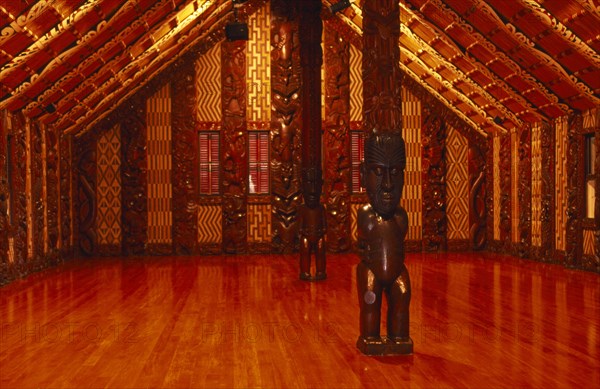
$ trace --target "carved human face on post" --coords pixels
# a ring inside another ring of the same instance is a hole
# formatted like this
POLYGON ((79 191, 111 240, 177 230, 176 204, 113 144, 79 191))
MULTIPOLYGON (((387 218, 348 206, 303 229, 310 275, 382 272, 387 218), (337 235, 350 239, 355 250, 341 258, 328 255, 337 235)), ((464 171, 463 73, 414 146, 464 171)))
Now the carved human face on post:
POLYGON ((321 192, 322 188, 322 178, 321 171, 316 168, 312 167, 303 170, 302 175, 303 173, 302 187, 303 185, 303 195, 305 204, 310 208, 315 208, 319 205, 321 192))
POLYGON ((376 213, 386 219, 393 216, 401 198, 403 189, 404 179, 404 172, 406 164, 405 147, 404 141, 400 134, 385 134, 381 135, 373 135, 365 139, 364 152, 365 157, 361 167, 361 183, 366 189, 369 201, 376 213))

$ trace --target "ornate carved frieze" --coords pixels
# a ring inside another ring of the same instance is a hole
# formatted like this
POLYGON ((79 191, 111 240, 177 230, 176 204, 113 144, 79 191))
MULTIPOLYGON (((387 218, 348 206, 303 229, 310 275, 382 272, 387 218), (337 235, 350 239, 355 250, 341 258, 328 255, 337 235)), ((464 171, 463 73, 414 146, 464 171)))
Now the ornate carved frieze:
POLYGON ((222 52, 222 67, 221 80, 223 88, 222 92, 223 122, 221 152, 221 165, 222 169, 221 182, 223 194, 223 250, 228 253, 245 253, 247 249, 247 187, 248 167, 246 123, 246 70, 245 41, 226 41, 221 44, 222 52))
POLYGON ((300 181, 301 151, 300 136, 301 104, 300 100, 301 74, 298 28, 296 13, 296 5, 292 2, 284 0, 276 0, 271 2, 271 43, 272 47, 271 58, 272 103, 271 130, 270 136, 271 142, 270 159, 271 167, 272 215, 273 251, 281 253, 289 253, 297 250, 299 245, 298 232, 298 217, 297 210, 301 200, 300 181))
POLYGON ((324 188, 323 192, 326 204, 327 216, 327 249, 332 252, 341 252, 350 249, 350 157, 349 153, 350 99, 350 43, 335 29, 331 26, 334 22, 326 22, 324 38, 325 56, 325 110, 323 143, 324 147, 324 188))

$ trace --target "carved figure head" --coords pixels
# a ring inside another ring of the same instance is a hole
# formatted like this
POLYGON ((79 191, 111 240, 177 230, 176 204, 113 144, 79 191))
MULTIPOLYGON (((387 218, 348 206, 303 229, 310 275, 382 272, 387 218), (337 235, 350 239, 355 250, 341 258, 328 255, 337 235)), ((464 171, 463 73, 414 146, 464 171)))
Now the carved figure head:
POLYGON ((364 160, 361 165, 361 183, 366 189, 369 201, 376 213, 386 219, 393 216, 401 198, 403 189, 404 179, 404 172, 406 165, 405 143, 401 135, 394 133, 389 134, 373 135, 366 138, 364 148, 364 160))
POLYGON ((316 208, 319 204, 322 187, 322 175, 320 169, 313 167, 303 169, 302 174, 302 184, 304 201, 306 205, 310 208, 316 208))

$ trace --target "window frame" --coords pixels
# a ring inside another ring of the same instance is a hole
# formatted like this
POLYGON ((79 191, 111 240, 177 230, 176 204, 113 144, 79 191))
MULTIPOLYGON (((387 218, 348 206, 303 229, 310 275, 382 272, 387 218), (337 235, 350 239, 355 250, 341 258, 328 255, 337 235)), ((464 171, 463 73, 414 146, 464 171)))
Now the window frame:
POLYGON ((247 149, 248 155, 248 163, 247 194, 253 196, 269 196, 271 193, 271 182, 270 159, 270 153, 271 149, 270 140, 270 131, 265 129, 261 129, 259 130, 248 130, 248 137, 247 149), (266 191, 261 192, 251 191, 250 181, 252 176, 253 169, 251 164, 256 164, 256 167, 260 170, 261 164, 264 164, 266 175, 266 191), (256 135, 256 141, 259 142, 262 134, 266 137, 266 161, 252 161, 251 158, 252 153, 251 152, 252 145, 251 137, 256 135))
POLYGON ((220 131, 212 130, 199 130, 198 135, 198 192, 201 197, 213 197, 222 195, 221 180, 221 136, 220 131), (209 162, 202 162, 202 136, 206 134, 209 138, 208 152, 209 156, 209 162), (203 192, 203 164, 206 163, 208 175, 208 186, 211 190, 208 192, 203 192), (212 159, 212 145, 214 141, 213 136, 216 136, 216 140, 217 148, 216 153, 217 157, 215 162, 212 159), (217 187, 216 191, 212 191, 213 186, 212 181, 216 170, 217 187))

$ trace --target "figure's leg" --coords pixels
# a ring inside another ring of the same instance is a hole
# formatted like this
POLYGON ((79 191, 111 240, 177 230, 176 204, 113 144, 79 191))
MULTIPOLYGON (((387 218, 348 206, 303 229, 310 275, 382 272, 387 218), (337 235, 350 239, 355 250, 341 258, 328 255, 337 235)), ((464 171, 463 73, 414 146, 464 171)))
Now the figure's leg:
POLYGON ((357 267, 357 286, 360 311, 360 337, 366 340, 379 340, 380 338, 381 299, 382 295, 382 289, 373 272, 361 261, 357 267))
POLYGON ((323 280, 327 278, 326 271, 326 260, 325 243, 325 239, 323 238, 319 238, 316 244, 315 256, 316 266, 316 271, 315 280, 323 280))
POLYGON ((310 269, 310 243, 307 238, 303 236, 300 242, 300 273, 299 278, 302 280, 311 280, 310 269))
POLYGON ((409 307, 411 295, 411 288, 409 274, 404 264, 403 269, 401 273, 394 283, 390 286, 388 296, 387 335, 389 339, 396 341, 409 341, 409 307))

